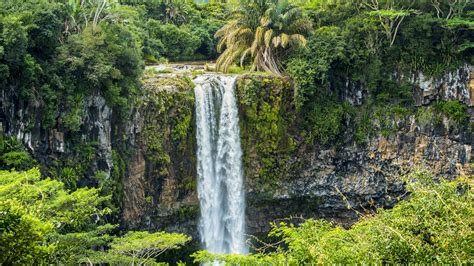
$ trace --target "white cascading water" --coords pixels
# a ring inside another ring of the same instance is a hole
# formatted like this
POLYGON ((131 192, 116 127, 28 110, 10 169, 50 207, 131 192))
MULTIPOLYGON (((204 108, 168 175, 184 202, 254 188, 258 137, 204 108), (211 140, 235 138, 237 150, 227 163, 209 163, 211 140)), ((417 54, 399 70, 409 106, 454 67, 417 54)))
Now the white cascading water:
POLYGON ((198 193, 200 202, 201 216, 199 228, 202 243, 205 249, 212 253, 221 254, 246 254, 248 250, 245 244, 245 211, 244 178, 241 159, 242 155, 237 105, 234 93, 236 77, 227 75, 207 74, 198 76, 194 81, 196 85, 195 90, 197 135, 197 148, 198 193))

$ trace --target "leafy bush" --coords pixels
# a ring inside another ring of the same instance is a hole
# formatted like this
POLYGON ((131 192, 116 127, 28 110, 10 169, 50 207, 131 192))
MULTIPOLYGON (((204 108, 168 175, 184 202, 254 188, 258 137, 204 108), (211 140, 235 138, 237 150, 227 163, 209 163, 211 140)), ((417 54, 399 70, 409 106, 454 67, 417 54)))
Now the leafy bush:
POLYGON ((99 94, 106 98, 108 105, 115 108, 122 114, 127 114, 139 89, 138 79, 142 71, 141 51, 133 34, 124 27, 117 25, 110 25, 106 27, 87 27, 79 34, 71 36, 65 45, 61 47, 58 63, 64 70, 67 78, 62 82, 62 86, 74 88, 66 99, 71 104, 64 123, 72 130, 77 130, 80 120, 82 107, 87 95, 99 94))
POLYGON ((191 238, 183 234, 170 234, 162 232, 151 234, 147 232, 136 232, 130 231, 122 237, 114 239, 110 246, 111 248, 109 253, 127 257, 132 260, 137 259, 150 263, 156 257, 168 250, 179 248, 191 240, 191 238))
MULTIPOLYGON (((108 213, 107 209, 99 209, 100 204, 108 198, 98 196, 98 189, 81 188, 73 192, 66 191, 63 184, 59 181, 48 179, 41 179, 39 169, 33 169, 26 172, 18 172, 0 171, 0 203, 5 212, 0 212, 0 221, 5 224, 1 227, 7 229, 0 232, 0 250, 8 251, 8 256, 0 256, 0 262, 17 264, 22 262, 27 264, 38 263, 46 263, 51 259, 51 263, 57 259, 64 262, 69 260, 71 256, 75 256, 79 254, 70 254, 62 258, 55 258, 57 252, 64 252, 57 249, 57 243, 49 238, 56 234, 63 235, 74 232, 86 231, 98 227, 94 222, 95 217, 101 217, 108 213), (32 230, 36 233, 24 238, 11 238, 10 235, 23 235, 32 230), (9 247, 23 245, 30 248, 19 249, 12 252, 9 247)), ((68 245, 75 245, 74 242, 68 245)))
POLYGON ((37 163, 25 149, 25 148, 16 138, 12 137, 2 136, 0 139, 0 169, 7 169, 26 170, 31 168, 37 164, 37 163))
POLYGON ((45 223, 30 213, 22 206, 13 200, 2 200, 0 203, 0 228, 3 228, 0 232, 0 262, 5 265, 26 264, 31 264, 38 258, 46 257, 48 248, 37 244, 44 240, 45 234, 50 233, 53 229, 53 225, 49 223, 45 223))
POLYGON ((214 37, 215 32, 225 23, 225 19, 229 12, 227 4, 216 2, 200 5, 195 4, 191 1, 129 1, 128 4, 141 8, 144 7, 145 14, 144 41, 143 51, 145 59, 151 63, 160 61, 164 58, 172 60, 191 60, 212 59, 217 57, 216 44, 217 40, 214 37), (163 32, 167 30, 172 30, 168 32, 163 32))
POLYGON ((316 141, 324 145, 336 140, 344 130, 344 122, 351 118, 350 117, 351 109, 348 103, 339 103, 331 101, 321 101, 314 104, 314 106, 310 113, 305 116, 306 129, 306 140, 308 143, 312 143, 316 141))
POLYGON ((345 58, 346 41, 344 39, 340 28, 336 27, 320 27, 309 39, 307 46, 298 53, 291 59, 286 62, 288 73, 295 79, 295 106, 302 111, 306 111, 303 107, 307 102, 311 102, 316 96, 326 93, 329 86, 329 82, 332 75, 331 71, 333 66, 339 61, 345 58))
POLYGON ((437 111, 437 112, 445 115, 450 119, 457 123, 461 123, 462 122, 466 119, 468 118, 467 110, 467 106, 463 103, 458 101, 452 100, 448 100, 450 101, 445 101, 437 102, 434 106, 435 111, 437 111))
POLYGON ((149 20, 147 23, 148 30, 151 38, 155 39, 160 41, 162 45, 162 50, 158 52, 163 56, 168 58, 172 60, 175 60, 191 58, 199 47, 201 46, 201 42, 199 37, 191 33, 185 26, 179 27, 173 24, 161 24, 159 21, 149 20))
POLYGON ((0 159, 3 164, 8 168, 13 168, 19 170, 25 170, 30 168, 34 166, 34 161, 29 154, 29 153, 22 151, 12 151, 2 155, 0 159))

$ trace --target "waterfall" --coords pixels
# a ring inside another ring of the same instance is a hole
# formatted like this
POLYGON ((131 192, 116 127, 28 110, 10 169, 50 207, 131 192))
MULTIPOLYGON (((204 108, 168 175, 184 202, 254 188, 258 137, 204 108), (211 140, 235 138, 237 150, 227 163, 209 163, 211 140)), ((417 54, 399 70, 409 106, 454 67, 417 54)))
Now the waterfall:
POLYGON ((196 85, 195 89, 197 136, 197 157, 198 191, 201 213, 199 228, 202 243, 205 249, 212 253, 223 254, 244 254, 248 252, 245 242, 245 201, 242 164, 241 160, 242 154, 239 129, 238 112, 234 93, 236 77, 227 75, 207 74, 198 76, 194 81, 196 85))

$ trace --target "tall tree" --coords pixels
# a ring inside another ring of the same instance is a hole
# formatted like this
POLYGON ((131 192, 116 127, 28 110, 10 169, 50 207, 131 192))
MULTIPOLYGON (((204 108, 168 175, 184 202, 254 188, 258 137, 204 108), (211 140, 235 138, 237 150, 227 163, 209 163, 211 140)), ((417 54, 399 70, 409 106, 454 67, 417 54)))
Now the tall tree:
POLYGON ((366 0, 362 2, 364 7, 366 7, 371 10, 368 14, 372 16, 377 17, 380 23, 391 46, 394 44, 399 30, 400 26, 407 16, 416 12, 410 8, 414 1, 409 1, 408 5, 403 5, 403 1, 389 0, 381 1, 383 0, 366 0))
POLYGON ((435 0, 431 0, 431 2, 436 11, 436 14, 438 18, 444 18, 448 20, 452 18, 460 15, 469 4, 472 4, 472 0, 449 0, 445 1, 435 0))
POLYGON ((233 19, 218 31, 216 35, 220 40, 218 44, 218 51, 222 53, 217 61, 216 69, 226 72, 233 63, 240 58, 240 64, 244 65, 249 56, 252 62, 252 70, 271 72, 282 76, 281 60, 288 52, 291 49, 300 46, 305 46, 306 42, 305 36, 311 29, 311 22, 305 18, 301 10, 296 6, 291 4, 286 0, 273 0, 269 1, 257 0, 242 0, 240 4, 240 9, 235 12, 233 19))

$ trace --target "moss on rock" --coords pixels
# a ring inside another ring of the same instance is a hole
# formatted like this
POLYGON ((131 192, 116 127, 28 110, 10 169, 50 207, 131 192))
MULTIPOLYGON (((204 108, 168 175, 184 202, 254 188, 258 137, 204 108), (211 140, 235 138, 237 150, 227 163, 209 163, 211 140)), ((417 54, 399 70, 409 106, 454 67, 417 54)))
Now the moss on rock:
POLYGON ((154 178, 155 187, 160 193, 156 195, 158 203, 166 205, 168 200, 176 200, 180 193, 186 194, 195 192, 196 187, 194 178, 195 172, 193 160, 194 156, 195 135, 194 124, 194 98, 193 89, 194 85, 188 77, 161 77, 157 76, 144 81, 145 94, 141 101, 140 113, 144 122, 138 145, 142 147, 147 165, 147 175, 154 178), (166 195, 171 193, 176 195, 166 195))
POLYGON ((291 125, 296 117, 293 111, 291 82, 286 79, 260 75, 246 75, 239 78, 237 84, 237 97, 240 110, 240 114, 242 142, 244 153, 244 162, 247 175, 253 177, 255 181, 262 185, 270 185, 276 180, 287 177, 287 166, 290 154, 295 148, 295 142, 292 137, 290 124, 291 125))

